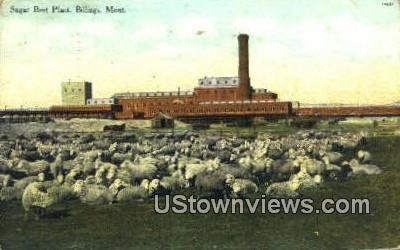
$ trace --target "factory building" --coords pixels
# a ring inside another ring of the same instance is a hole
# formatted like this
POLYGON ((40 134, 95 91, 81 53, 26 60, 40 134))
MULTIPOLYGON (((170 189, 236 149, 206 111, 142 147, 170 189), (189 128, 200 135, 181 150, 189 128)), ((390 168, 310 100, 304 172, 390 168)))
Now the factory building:
POLYGON ((231 77, 204 77, 198 80, 198 85, 191 91, 181 91, 181 90, 166 92, 128 92, 115 94, 110 98, 103 99, 91 98, 91 83, 72 83, 68 82, 63 84, 63 105, 82 105, 79 107, 57 107, 54 113, 60 116, 69 116, 71 112, 75 115, 91 115, 96 110, 100 113, 109 114, 106 112, 112 112, 114 119, 150 119, 156 117, 161 113, 172 118, 228 117, 259 116, 281 117, 289 115, 292 111, 292 107, 290 102, 282 102, 278 101, 278 95, 265 89, 253 89, 250 84, 248 43, 249 37, 245 34, 238 35, 238 75, 231 77), (95 109, 100 106, 106 108, 106 110, 95 109))
POLYGON ((198 80, 198 86, 192 91, 158 92, 130 93, 120 93, 114 95, 118 104, 122 106, 122 111, 116 114, 116 119, 151 118, 161 112, 169 115, 173 117, 192 116, 221 115, 237 115, 247 112, 261 113, 262 112, 275 114, 289 112, 291 108, 289 103, 276 103, 278 95, 265 89, 253 89, 250 84, 249 70, 248 35, 241 33, 238 37, 238 47, 239 59, 238 76, 230 77, 205 77, 198 80))
POLYGON ((92 83, 84 81, 82 82, 73 82, 69 81, 67 82, 62 82, 61 87, 62 105, 86 105, 88 99, 92 98, 92 83))
POLYGON ((86 102, 87 105, 100 105, 111 104, 115 104, 116 102, 115 98, 90 98, 92 99, 88 99, 86 102))

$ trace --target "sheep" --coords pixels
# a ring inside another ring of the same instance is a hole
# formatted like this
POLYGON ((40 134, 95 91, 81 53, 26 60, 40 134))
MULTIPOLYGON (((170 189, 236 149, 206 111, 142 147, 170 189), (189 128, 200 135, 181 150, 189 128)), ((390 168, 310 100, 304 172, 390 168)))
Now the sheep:
POLYGON ((326 170, 326 167, 324 163, 315 159, 306 158, 302 163, 301 162, 300 169, 304 169, 305 171, 311 175, 323 174, 326 170))
POLYGON ((54 179, 56 179, 58 175, 63 174, 63 161, 61 155, 58 155, 56 158, 56 160, 50 164, 50 171, 53 176, 54 179))
POLYGON ((153 179, 153 178, 156 174, 157 170, 156 166, 152 164, 144 164, 138 163, 140 164, 133 164, 130 160, 126 160, 121 164, 121 168, 127 169, 132 177, 134 182, 135 181, 140 181, 144 179, 153 179))
POLYGON ((139 186, 146 190, 147 191, 148 191, 150 182, 148 179, 143 179, 140 184, 139 186))
POLYGON ((133 156, 132 153, 126 153, 126 154, 115 152, 117 153, 114 153, 111 157, 111 162, 115 164, 121 164, 123 161, 127 160, 131 160, 133 156))
POLYGON ((273 183, 266 188, 265 194, 270 197, 283 198, 293 198, 298 196, 299 194, 297 191, 300 185, 298 182, 286 181, 285 182, 281 182, 273 183))
POLYGON ((317 174, 317 175, 312 176, 304 170, 299 172, 298 173, 291 176, 289 180, 292 184, 292 187, 296 187, 298 183, 298 187, 294 190, 298 189, 302 189, 313 188, 322 183, 323 180, 321 175, 317 174))
POLYGON ((109 188, 113 196, 116 197, 119 191, 123 189, 123 188, 130 187, 131 185, 125 182, 120 179, 116 178, 113 183, 109 186, 109 188))
POLYGON ((379 174, 383 171, 377 166, 372 164, 361 164, 355 159, 354 159, 350 161, 349 165, 350 165, 352 170, 352 174, 357 175, 368 175, 379 174))
POLYGON ((158 193, 160 190, 160 180, 158 179, 154 179, 149 183, 148 190, 149 196, 151 196, 158 193))
POLYGON ((255 139, 243 139, 232 136, 208 136, 189 132, 177 137, 162 134, 146 135, 131 140, 130 135, 103 134, 100 139, 90 135, 85 138, 78 136, 51 137, 52 141, 35 139, 31 141, 21 138, 4 146, 0 143, 0 174, 9 175, 9 180, 5 182, 0 175, 1 200, 21 198, 27 186, 34 182, 47 183, 52 180, 50 188, 42 188, 45 196, 59 188, 74 189, 73 196, 86 203, 97 204, 126 201, 150 197, 156 194, 174 192, 181 189, 193 187, 202 192, 236 196, 244 196, 258 191, 257 185, 281 180, 266 187, 268 195, 297 196, 303 189, 317 187, 327 178, 341 179, 350 175, 381 173, 380 169, 374 165, 370 165, 371 154, 362 150, 356 152, 355 159, 349 163, 343 160, 344 150, 354 151, 361 143, 364 135, 305 131, 283 137, 272 136, 268 134, 261 134, 255 139))
POLYGON ((360 150, 357 153, 357 157, 360 162, 363 163, 370 163, 372 157, 370 153, 368 151, 360 150))
POLYGON ((171 192, 185 188, 189 186, 189 182, 181 175, 179 176, 174 175, 170 176, 166 176, 162 178, 160 182, 160 186, 167 192, 171 192))
POLYGON ((15 181, 14 186, 14 187, 18 188, 18 189, 23 191, 30 183, 34 182, 38 182, 39 180, 38 176, 29 176, 15 181))
POLYGON ((12 164, 11 160, 5 159, 4 159, 0 157, 0 174, 1 172, 3 173, 7 172, 12 166, 12 164))
POLYGON ((45 209, 55 204, 74 197, 74 194, 72 189, 66 186, 55 185, 54 182, 48 181, 46 182, 33 182, 28 185, 25 189, 22 196, 22 204, 25 210, 28 211, 36 207, 45 209))
POLYGON ((206 173, 205 172, 198 174, 196 177, 195 183, 195 187, 200 191, 206 192, 210 192, 214 194, 222 194, 226 189, 225 182, 226 178, 225 175, 220 172, 214 173, 206 173))
POLYGON ((198 175, 204 172, 206 172, 208 167, 205 164, 201 163, 188 163, 190 164, 186 164, 185 171, 185 179, 187 180, 191 180, 195 178, 198 175))
POLYGON ((326 164, 331 164, 329 163, 336 164, 337 164, 341 162, 343 158, 343 155, 341 153, 337 152, 332 152, 320 151, 319 154, 321 158, 322 161, 326 164))
POLYGON ((111 163, 106 162, 102 162, 99 158, 95 160, 94 167, 96 169, 95 176, 97 178, 98 184, 101 184, 112 183, 116 175, 116 172, 118 167, 115 165, 111 163))
POLYGON ((122 168, 122 167, 117 171, 116 175, 116 179, 118 179, 122 180, 122 181, 130 184, 134 182, 134 177, 130 169, 128 168, 122 168))
POLYGON ((95 176, 95 183, 101 185, 105 185, 106 183, 106 173, 107 175, 106 171, 107 171, 105 167, 104 166, 100 166, 96 171, 95 176))
POLYGON ((148 191, 143 188, 144 187, 136 186, 132 186, 121 189, 118 193, 116 199, 117 202, 126 202, 131 201, 136 199, 140 199, 147 198, 148 196, 148 191))
POLYGON ((93 205, 107 204, 111 204, 113 202, 114 198, 112 193, 109 189, 104 186, 100 185, 86 184, 79 182, 74 185, 74 190, 78 190, 79 192, 78 191, 79 198, 81 202, 93 205))
POLYGON ((81 167, 77 167, 70 170, 69 172, 65 177, 65 183, 70 184, 68 185, 73 185, 82 175, 81 167))
POLYGON ((231 188, 233 196, 240 196, 238 197, 246 196, 246 195, 258 192, 258 188, 256 184, 250 180, 244 179, 238 179, 233 176, 228 174, 226 177, 226 184, 231 188))
POLYGON ((239 159, 238 163, 239 167, 243 169, 248 173, 247 176, 253 176, 260 180, 264 180, 265 179, 272 173, 273 165, 274 160, 265 157, 261 158, 252 159, 250 156, 247 156, 240 159, 239 159))
POLYGON ((63 148, 65 149, 60 149, 58 153, 63 161, 67 161, 72 160, 77 157, 77 155, 76 151, 73 150, 68 148, 63 148))
POLYGON ((101 155, 102 151, 100 150, 90 150, 92 151, 85 152, 83 155, 85 161, 88 162, 93 162, 101 155))
POLYGON ((272 171, 276 174, 290 175, 291 174, 297 172, 299 168, 295 161, 291 160, 277 160, 273 162, 272 163, 272 171))
POLYGON ((11 177, 10 175, 6 175, 0 174, 0 189, 1 187, 5 187, 9 186, 9 185, 11 181, 11 177))
POLYGON ((49 171, 50 167, 50 165, 47 161, 41 160, 33 162, 31 162, 29 164, 29 171, 28 175, 36 175, 42 172, 46 172, 49 171))

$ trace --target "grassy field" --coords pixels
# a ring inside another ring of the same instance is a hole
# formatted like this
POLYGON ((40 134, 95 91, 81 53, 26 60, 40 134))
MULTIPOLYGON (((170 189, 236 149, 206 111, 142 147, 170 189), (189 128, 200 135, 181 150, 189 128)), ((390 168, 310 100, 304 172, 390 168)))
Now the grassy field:
MULTIPOLYGON (((311 197, 317 202, 324 198, 369 198, 371 205, 371 214, 367 215, 312 214, 308 215, 260 214, 212 214, 200 215, 185 214, 181 215, 173 214, 158 215, 154 211, 154 205, 152 201, 137 202, 128 204, 115 204, 111 206, 87 206, 75 203, 68 204, 67 213, 61 218, 47 218, 39 220, 25 217, 21 205, 15 202, 0 205, 0 245, 5 249, 141 249, 163 249, 167 248, 180 249, 198 248, 205 249, 256 249, 260 248, 277 249, 366 249, 400 246, 400 136, 395 136, 394 131, 399 128, 397 123, 374 126, 370 124, 351 124, 332 125, 322 124, 317 129, 353 131, 368 130, 371 135, 365 148, 371 152, 375 163, 383 169, 383 173, 379 175, 354 177, 344 182, 326 182, 322 188, 305 194, 304 197, 311 197)), ((286 128, 282 127, 274 132, 283 133, 286 128)), ((256 128, 264 132, 272 128, 256 128)), ((242 133, 247 131, 243 128, 242 133)))

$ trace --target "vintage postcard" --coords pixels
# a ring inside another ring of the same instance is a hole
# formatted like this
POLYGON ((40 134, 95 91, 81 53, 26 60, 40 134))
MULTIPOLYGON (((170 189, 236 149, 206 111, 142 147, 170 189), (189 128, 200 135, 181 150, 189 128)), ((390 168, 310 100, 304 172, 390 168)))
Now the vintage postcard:
POLYGON ((89 0, 0 0, 0 250, 19 249, 400 249, 400 40, 400 0, 253 0, 89 0))

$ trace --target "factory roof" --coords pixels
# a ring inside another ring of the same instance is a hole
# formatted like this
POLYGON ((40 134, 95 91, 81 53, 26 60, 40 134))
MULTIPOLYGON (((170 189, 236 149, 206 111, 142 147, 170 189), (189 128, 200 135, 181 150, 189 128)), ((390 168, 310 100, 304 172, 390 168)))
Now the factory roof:
POLYGON ((239 78, 237 77, 205 77, 198 80, 198 87, 201 88, 214 88, 219 87, 217 88, 224 87, 235 87, 239 86, 239 78))
POLYGON ((172 91, 170 92, 132 92, 118 93, 114 94, 113 98, 114 97, 123 99, 123 98, 142 97, 157 97, 176 96, 191 96, 193 95, 193 91, 172 91))

